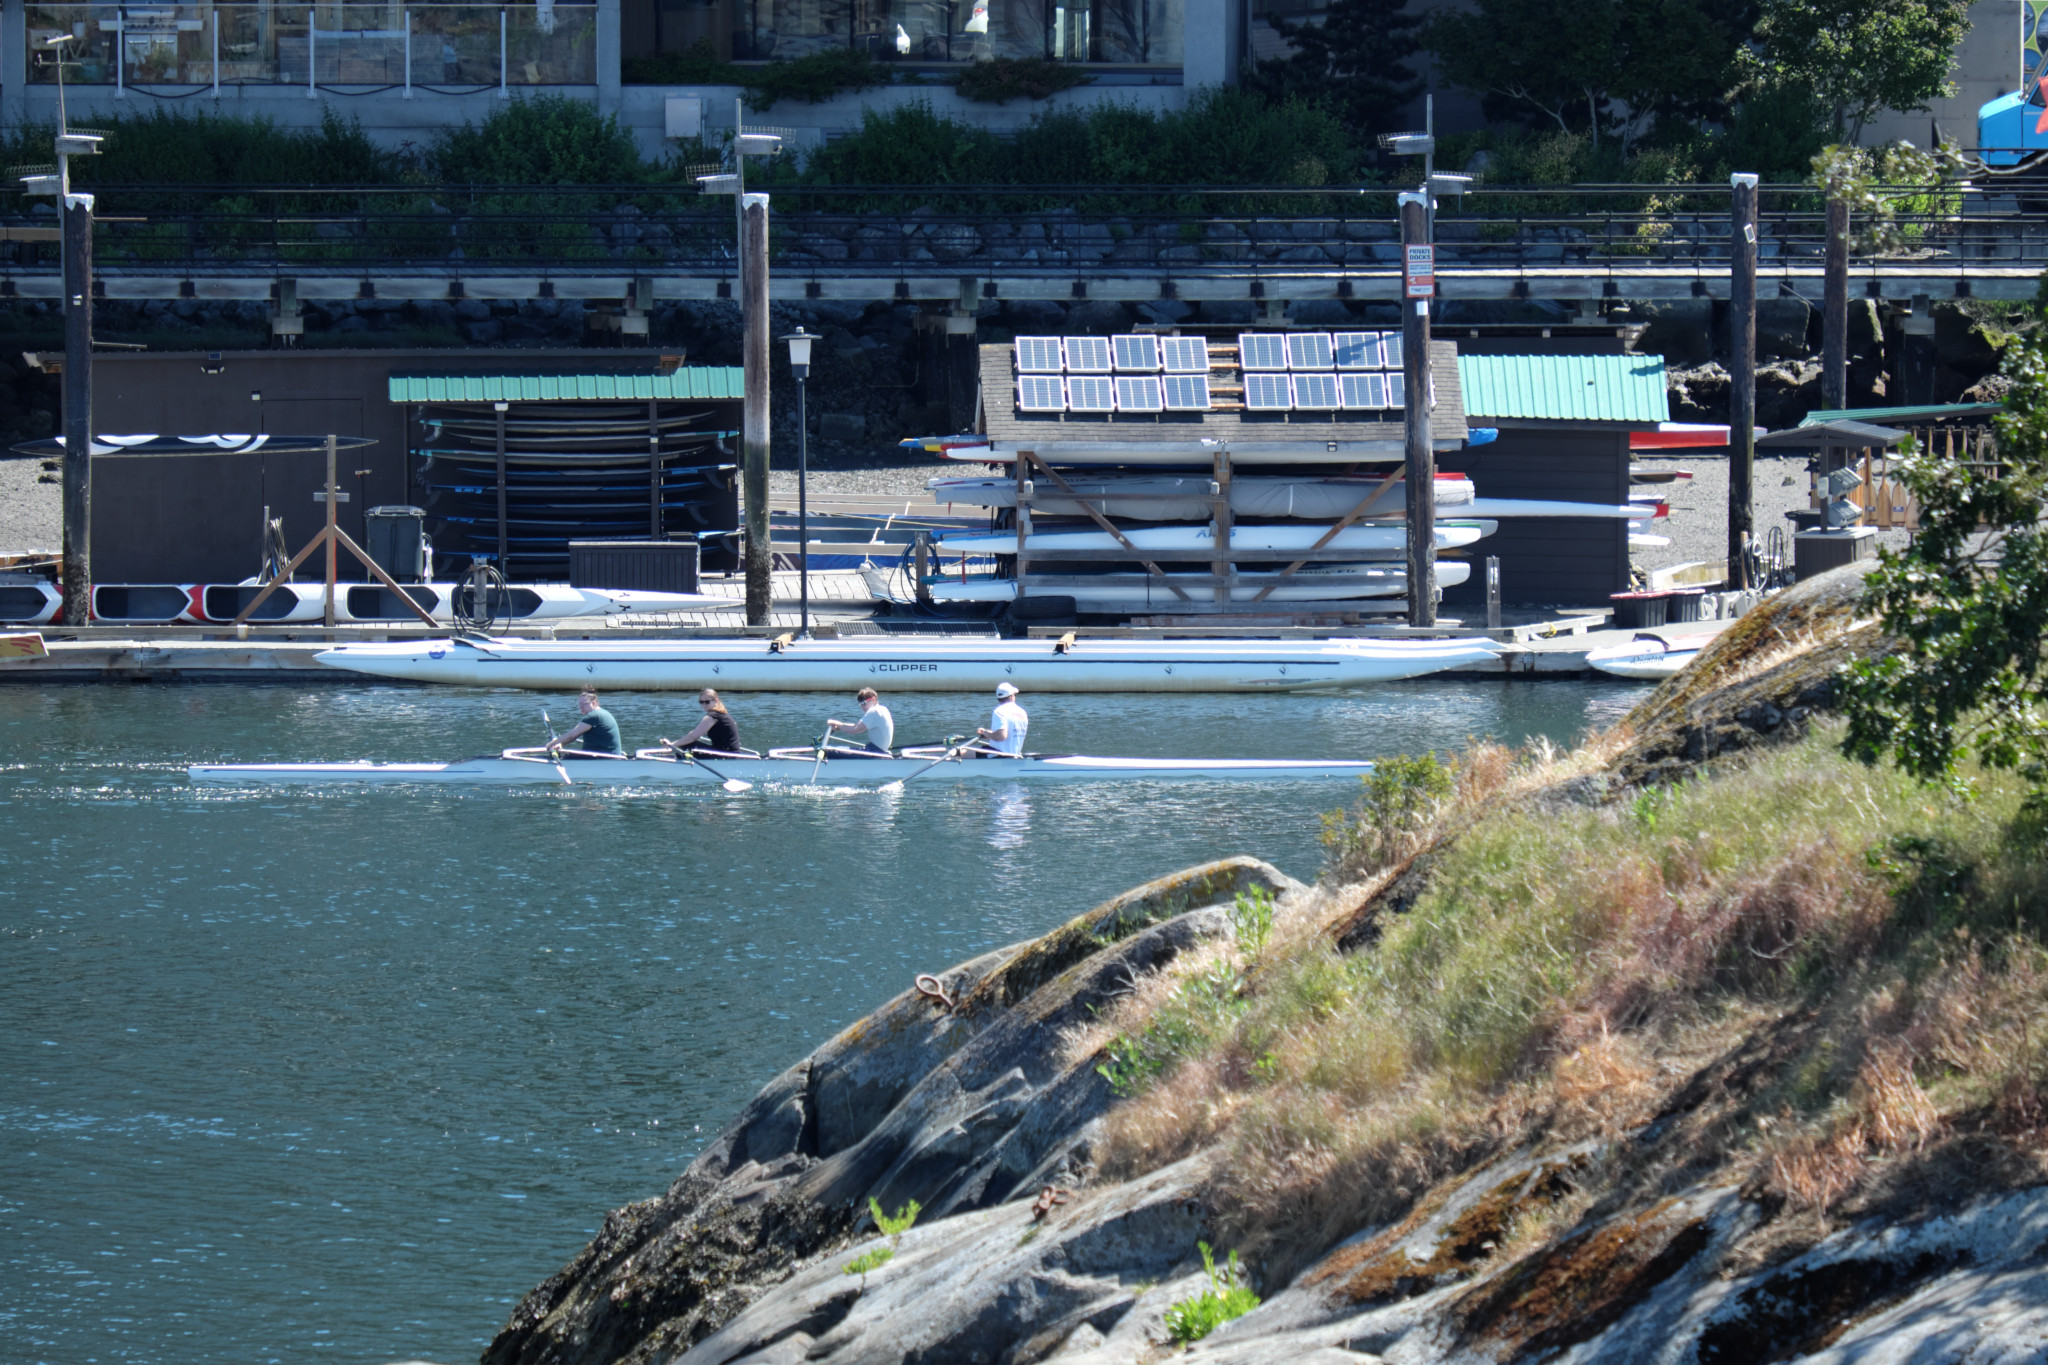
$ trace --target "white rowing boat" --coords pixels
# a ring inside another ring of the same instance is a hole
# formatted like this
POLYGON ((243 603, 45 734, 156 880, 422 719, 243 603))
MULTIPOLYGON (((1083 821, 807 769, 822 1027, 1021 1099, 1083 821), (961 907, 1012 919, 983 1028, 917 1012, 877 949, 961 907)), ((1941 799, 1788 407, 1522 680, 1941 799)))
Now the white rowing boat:
MULTIPOLYGON (((1366 563, 1312 566, 1285 577, 1277 572, 1237 572, 1230 582, 1230 602, 1344 601, 1354 599, 1405 599, 1408 585, 1405 567, 1392 560, 1366 563)), ((1086 576, 1065 576, 1052 586, 1037 585, 1035 594, 1071 597, 1079 607, 1170 601, 1176 598, 1175 588, 1198 600, 1214 600, 1214 577, 1199 573, 1108 573, 1086 576)), ((1016 580, 983 573, 961 577, 933 577, 926 585, 932 600, 945 602, 1007 602, 1016 599, 1016 580)), ((1435 567, 1439 588, 1455 587, 1469 580, 1471 565, 1464 561, 1440 560, 1435 567)))
MULTIPOLYGON (((516 583, 507 587, 499 617, 510 620, 537 621, 688 611, 733 610, 734 599, 698 594, 579 588, 560 583, 516 583)), ((341 582, 335 587, 335 613, 339 621, 418 620, 397 595, 379 583, 341 582)), ((319 621, 325 616, 325 582, 288 582, 280 585, 251 615, 252 622, 295 623, 319 621)), ((185 619, 213 623, 229 622, 256 598, 261 585, 248 582, 235 585, 204 585, 189 590, 196 607, 185 619)), ((453 624, 457 583, 406 584, 406 593, 437 621, 453 624)))
POLYGON ((1643 680, 1659 680, 1673 676, 1692 662, 1713 636, 1691 636, 1672 640, 1650 633, 1640 633, 1626 643, 1608 646, 1588 652, 1586 662, 1589 667, 1619 677, 1643 680))
MULTIPOLYGON (((1112 517, 1144 521, 1200 520, 1212 517, 1220 486, 1205 475, 1148 475, 1075 473, 1067 481, 1070 492, 1043 478, 1027 484, 1029 504, 1035 514, 1085 516, 1090 506, 1112 517)), ((1405 481, 1398 479, 1382 494, 1386 480, 1379 478, 1242 476, 1229 482, 1230 509, 1237 517, 1278 517, 1333 521, 1349 514, 1364 500, 1378 496, 1373 510, 1388 509, 1389 515, 1399 515, 1404 505, 1405 481)), ((999 508, 1016 507, 1019 486, 1013 478, 933 478, 926 484, 938 504, 999 508)), ((1439 507, 1458 506, 1473 500, 1473 485, 1464 475, 1438 475, 1434 489, 1439 507)))
MULTIPOLYGON (((1231 529, 1229 549, 1249 553, 1284 553, 1319 550, 1357 554, 1361 558, 1398 558, 1406 553, 1407 533, 1405 525, 1354 524, 1329 536, 1329 528, 1316 525, 1245 525, 1231 529)), ((1212 525, 1134 527, 1122 533, 1130 548, 1157 553, 1208 556, 1217 546, 1212 525)), ((1028 546, 1032 552, 1119 551, 1127 548, 1107 530, 1047 530, 1030 535, 1028 546)), ((990 532, 940 537, 936 544, 945 554, 1017 554, 1016 532, 990 532)), ((1467 547, 1498 528, 1492 521, 1440 522, 1433 530, 1438 551, 1467 547)))
POLYGON ((709 757, 702 763, 659 749, 644 749, 629 757, 562 752, 559 764, 538 748, 518 748, 449 763, 399 763, 201 764, 187 768, 191 782, 232 786, 326 784, 403 785, 427 784, 640 787, 666 785, 717 787, 730 782, 772 787, 887 785, 925 773, 921 781, 1009 782, 1023 780, 1254 781, 1356 778, 1372 771, 1367 761, 1105 757, 1081 755, 1028 754, 1021 757, 952 756, 945 747, 908 748, 888 758, 829 748, 822 762, 812 748, 777 749, 764 756, 709 757))
POLYGON ((1355 687, 1493 663, 1501 647, 1483 638, 1427 640, 1079 640, 1069 646, 1050 640, 875 635, 826 640, 699 639, 537 640, 474 637, 343 644, 315 656, 325 665, 374 676, 455 685, 573 691, 587 685, 630 690, 836 691, 868 684, 884 690, 986 692, 1005 680, 1028 692, 1264 692, 1355 687))

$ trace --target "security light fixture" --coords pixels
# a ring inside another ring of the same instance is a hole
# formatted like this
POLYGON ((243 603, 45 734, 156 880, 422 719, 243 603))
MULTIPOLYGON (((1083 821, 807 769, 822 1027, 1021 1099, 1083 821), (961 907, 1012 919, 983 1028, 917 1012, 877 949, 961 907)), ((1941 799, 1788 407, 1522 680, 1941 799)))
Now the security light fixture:
POLYGON ((1427 155, 1435 151, 1435 139, 1430 133, 1417 133, 1379 134, 1378 141, 1381 148, 1397 155, 1427 155))
POLYGON ((1472 184, 1473 176, 1450 173, 1434 173, 1428 176, 1427 187, 1432 199, 1450 196, 1462 196, 1472 184))
POLYGON ((702 192, 708 194, 725 194, 736 195, 742 193, 742 177, 735 173, 723 173, 696 177, 702 192))
POLYGON ((34 174, 20 177, 24 193, 31 195, 48 195, 54 196, 62 194, 62 177, 56 174, 34 174))
POLYGON ((781 149, 782 140, 779 134, 751 134, 741 133, 734 138, 734 148, 739 155, 776 155, 781 149))
POLYGON ((807 377, 812 346, 817 337, 800 326, 795 332, 781 339, 788 345, 791 369, 794 377, 800 380, 807 377))

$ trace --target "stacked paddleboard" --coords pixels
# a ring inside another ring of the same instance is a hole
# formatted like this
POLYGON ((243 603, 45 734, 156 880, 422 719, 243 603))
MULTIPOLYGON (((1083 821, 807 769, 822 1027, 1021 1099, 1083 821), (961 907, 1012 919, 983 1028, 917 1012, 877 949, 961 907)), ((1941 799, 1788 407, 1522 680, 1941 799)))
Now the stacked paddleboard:
MULTIPOLYGON (((645 403, 513 403, 505 418, 505 535, 509 575, 515 582, 564 581, 569 578, 569 540, 642 539, 655 535, 696 534, 703 546, 703 566, 714 571, 735 567, 738 512, 736 465, 722 443, 731 434, 707 429, 710 412, 661 403, 652 418, 645 403)), ((428 407, 422 414, 414 465, 437 554, 458 569, 474 559, 495 559, 500 538, 496 415, 487 405, 428 407)))

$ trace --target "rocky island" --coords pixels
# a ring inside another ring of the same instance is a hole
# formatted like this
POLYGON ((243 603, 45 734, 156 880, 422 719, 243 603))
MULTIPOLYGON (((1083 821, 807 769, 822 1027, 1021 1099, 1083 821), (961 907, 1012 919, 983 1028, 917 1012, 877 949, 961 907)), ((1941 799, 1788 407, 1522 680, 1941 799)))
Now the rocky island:
POLYGON ((1251 858, 1222 859, 1134 889, 1033 940, 928 976, 773 1080, 664 1194, 613 1212, 584 1251, 521 1302, 483 1358, 490 1365, 1135 1362, 1178 1356, 1216 1362, 2040 1360, 2048 1350, 2048 1176, 2042 1158, 2048 989, 2039 840, 2027 841, 2018 785, 1983 773, 1969 801, 1842 758, 1830 707, 1841 662, 1883 645, 1859 612, 1860 578, 1847 569, 1795 588, 1740 622, 1619 726, 1568 754, 1479 744, 1448 766, 1427 758, 1383 765, 1356 809, 1328 818, 1329 870, 1311 887, 1251 858))

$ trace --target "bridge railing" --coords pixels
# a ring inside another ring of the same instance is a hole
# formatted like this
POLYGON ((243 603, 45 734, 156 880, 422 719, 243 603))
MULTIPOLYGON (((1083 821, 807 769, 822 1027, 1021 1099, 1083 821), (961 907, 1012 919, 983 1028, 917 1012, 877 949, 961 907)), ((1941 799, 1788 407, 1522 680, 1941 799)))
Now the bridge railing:
MULTIPOLYGON (((731 271, 735 242, 730 207, 671 186, 601 189, 414 188, 394 190, 335 187, 244 197, 236 206, 194 211, 161 203, 177 191, 115 186, 105 195, 95 251, 103 268, 176 267, 195 274, 247 267, 345 270, 385 267, 625 267, 716 274, 731 271), (148 211, 126 217, 122 205, 148 200, 148 211)), ((1022 213, 950 213, 919 209, 894 215, 807 208, 804 196, 787 195, 771 221, 771 258, 777 271, 798 274, 917 274, 1086 276, 1257 271, 1296 273, 1392 271, 1399 263, 1398 227, 1374 195, 1350 198, 1350 212, 1236 213, 1093 213, 1070 209, 1022 213)), ((1490 194, 1445 207, 1436 221, 1439 270, 1620 269, 1655 265, 1725 271, 1730 237, 1727 213, 1680 202, 1556 213, 1541 195, 1490 194)), ((2037 218, 1974 216, 1946 211, 1896 215, 1888 241, 1861 251, 1856 260, 2048 267, 2048 224, 2037 218)), ((1824 248, 1824 210, 1808 193, 1786 194, 1760 216, 1761 264, 1819 262, 1824 248)), ((48 243, 0 244, 18 266, 53 261, 48 243)))

